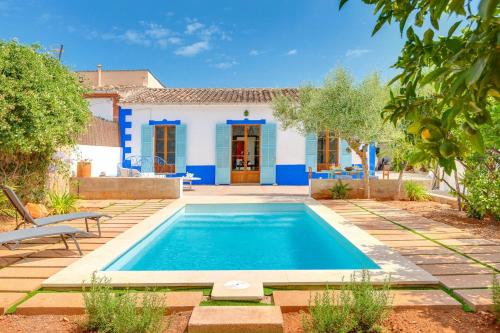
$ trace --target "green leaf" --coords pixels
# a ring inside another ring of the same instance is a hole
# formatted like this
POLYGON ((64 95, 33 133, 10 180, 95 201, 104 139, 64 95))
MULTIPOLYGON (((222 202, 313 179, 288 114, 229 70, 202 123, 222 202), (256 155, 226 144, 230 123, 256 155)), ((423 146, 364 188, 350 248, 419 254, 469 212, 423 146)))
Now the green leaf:
POLYGON ((346 4, 348 0, 340 0, 339 7, 339 9, 342 9, 345 4, 346 4))
POLYGON ((484 152, 484 143, 482 135, 481 135, 480 131, 476 131, 478 132, 474 135, 469 137, 472 145, 473 150, 479 153, 483 154, 484 152))
POLYGON ((448 31, 448 33, 447 37, 450 38, 459 26, 460 25, 462 21, 460 21, 462 20, 458 21, 452 25, 448 31))
POLYGON ((408 133, 412 134, 416 134, 415 135, 420 133, 420 128, 421 130, 422 125, 421 123, 417 121, 409 125, 407 129, 408 133))
POLYGON ((424 40, 424 45, 430 45, 432 42, 434 36, 434 32, 433 30, 429 28, 429 30, 428 28, 424 34, 424 37, 423 42, 424 40))
POLYGON ((479 4, 479 15, 484 19, 488 19, 492 17, 494 15, 496 7, 497 7, 499 0, 481 0, 479 4))
POLYGON ((448 70, 448 69, 444 67, 440 67, 430 72, 421 79, 420 84, 421 85, 425 85, 431 82, 436 80, 442 74, 448 70))
POLYGON ((467 72, 466 78, 465 78, 467 86, 469 87, 477 81, 480 77, 488 61, 488 56, 483 56, 478 59, 474 64, 467 72))

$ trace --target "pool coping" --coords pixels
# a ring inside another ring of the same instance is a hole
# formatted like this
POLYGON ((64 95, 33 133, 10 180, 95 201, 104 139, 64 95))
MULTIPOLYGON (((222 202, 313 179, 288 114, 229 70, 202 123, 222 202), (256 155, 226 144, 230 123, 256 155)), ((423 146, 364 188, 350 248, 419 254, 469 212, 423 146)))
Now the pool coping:
POLYGON ((42 287, 50 289, 71 289, 89 285, 92 274, 96 272, 97 276, 109 278, 113 287, 212 287, 215 282, 223 282, 233 280, 260 282, 265 286, 339 285, 351 280, 352 274, 361 270, 270 270, 206 271, 99 271, 106 266, 171 216, 188 204, 301 203, 305 204, 378 265, 381 269, 369 269, 372 284, 382 284, 390 277, 390 284, 418 286, 437 285, 440 281, 369 234, 314 199, 305 197, 279 196, 192 196, 178 199, 84 257, 42 282, 42 287))

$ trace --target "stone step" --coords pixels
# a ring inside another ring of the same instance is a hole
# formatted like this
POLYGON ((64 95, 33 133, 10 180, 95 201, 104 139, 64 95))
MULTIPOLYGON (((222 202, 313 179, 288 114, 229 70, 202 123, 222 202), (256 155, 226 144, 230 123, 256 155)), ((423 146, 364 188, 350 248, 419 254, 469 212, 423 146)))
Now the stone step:
MULTIPOLYGON (((83 294, 78 292, 72 293, 64 293, 38 293, 17 307, 16 314, 25 315, 46 315, 50 314, 59 315, 75 315, 84 314, 85 310, 83 294)), ((203 295, 201 291, 187 292, 165 292, 166 313, 186 311, 190 311, 202 301, 203 295)))
POLYGON ((491 274, 484 274, 480 275, 457 275, 437 276, 440 282, 446 287, 450 289, 456 289, 479 288, 486 288, 491 287, 493 275, 491 274))
MULTIPOLYGON (((461 304, 443 291, 439 290, 392 290, 390 293, 392 297, 392 307, 400 309, 403 308, 409 308, 413 309, 420 308, 431 308, 435 309, 442 308, 460 308, 461 304)), ((322 295, 323 291, 273 291, 274 304, 281 307, 282 312, 295 312, 308 309, 310 305, 314 303, 315 295, 322 295)))
POLYGON ((195 307, 191 315, 188 326, 188 333, 248 333, 252 332, 269 333, 283 333, 283 318, 279 307, 273 306, 205 306, 203 307, 195 307))
POLYGON ((6 293, 0 293, 0 314, 4 314, 9 308, 10 307, 21 300, 28 294, 24 293, 21 293, 10 292, 6 293))
POLYGON ((264 295, 263 288, 263 283, 255 281, 243 281, 235 280, 233 281, 215 282, 211 293, 211 300, 259 300, 263 299, 264 295))
POLYGON ((493 306, 492 291, 491 289, 466 289, 462 290, 454 290, 454 292, 464 300, 464 302, 474 309, 474 310, 479 311, 492 310, 493 306))

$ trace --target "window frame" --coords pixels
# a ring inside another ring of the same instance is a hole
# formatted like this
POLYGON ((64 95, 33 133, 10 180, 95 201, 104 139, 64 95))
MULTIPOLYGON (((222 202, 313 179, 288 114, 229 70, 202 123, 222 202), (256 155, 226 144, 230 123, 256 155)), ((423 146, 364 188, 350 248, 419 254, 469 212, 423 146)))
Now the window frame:
POLYGON ((174 163, 168 163, 168 131, 169 128, 174 128, 176 132, 177 130, 175 125, 154 125, 154 140, 153 144, 154 146, 154 167, 155 173, 175 173, 175 150, 176 138, 174 135, 174 163), (165 163, 164 165, 160 165, 157 160, 158 155, 157 152, 157 132, 159 128, 163 128, 163 159, 165 163))
POLYGON ((321 150, 325 157, 326 163, 322 163, 318 160, 319 156, 318 154, 319 148, 316 153, 317 171, 331 170, 330 169, 332 165, 328 162, 329 158, 329 152, 331 151, 330 146, 330 140, 333 136, 336 140, 336 164, 333 164, 334 167, 340 167, 340 139, 337 135, 333 134, 329 131, 325 131, 320 133, 317 138, 317 143, 319 147, 319 141, 321 136, 323 135, 325 139, 325 143, 324 148, 321 150))

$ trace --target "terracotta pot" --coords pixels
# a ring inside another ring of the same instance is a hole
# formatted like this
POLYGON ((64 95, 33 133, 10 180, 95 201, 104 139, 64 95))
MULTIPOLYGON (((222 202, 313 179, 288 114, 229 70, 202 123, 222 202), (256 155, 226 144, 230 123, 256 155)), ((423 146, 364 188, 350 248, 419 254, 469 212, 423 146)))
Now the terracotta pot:
POLYGON ((77 163, 77 177, 91 177, 91 162, 87 162, 81 161, 77 163))

